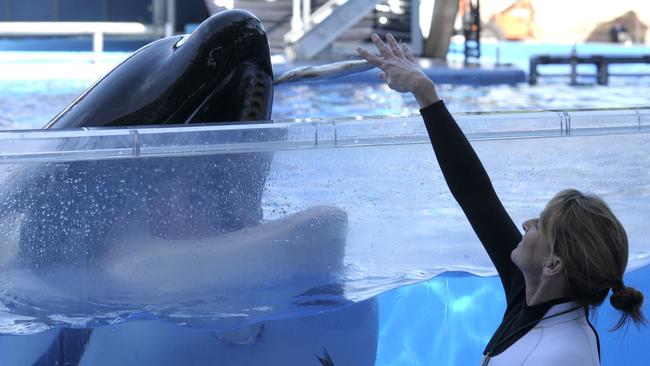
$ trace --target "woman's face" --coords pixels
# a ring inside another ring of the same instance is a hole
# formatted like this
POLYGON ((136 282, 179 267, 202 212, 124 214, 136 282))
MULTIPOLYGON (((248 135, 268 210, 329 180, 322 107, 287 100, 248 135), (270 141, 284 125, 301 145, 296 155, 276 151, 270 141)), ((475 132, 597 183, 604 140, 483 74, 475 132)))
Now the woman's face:
POLYGON ((541 275, 543 268, 551 253, 551 246, 542 233, 539 226, 540 221, 539 218, 526 220, 522 225, 524 230, 524 234, 521 241, 511 254, 511 258, 523 273, 531 275, 541 275))

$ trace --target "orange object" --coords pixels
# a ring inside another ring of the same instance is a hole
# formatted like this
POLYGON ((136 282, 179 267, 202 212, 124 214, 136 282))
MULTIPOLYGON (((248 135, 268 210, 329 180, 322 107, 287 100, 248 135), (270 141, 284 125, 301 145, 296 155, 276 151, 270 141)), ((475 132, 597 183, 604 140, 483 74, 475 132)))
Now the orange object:
POLYGON ((533 29, 534 25, 534 9, 531 0, 518 0, 498 14, 494 16, 493 20, 499 28, 506 39, 511 40, 520 40, 534 38, 534 33, 533 29))

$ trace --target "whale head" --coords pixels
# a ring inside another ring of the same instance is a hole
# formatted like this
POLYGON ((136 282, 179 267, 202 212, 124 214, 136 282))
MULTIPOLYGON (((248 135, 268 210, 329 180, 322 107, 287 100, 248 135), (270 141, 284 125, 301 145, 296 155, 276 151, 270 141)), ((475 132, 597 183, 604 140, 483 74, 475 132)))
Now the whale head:
MULTIPOLYGON (((259 152, 114 160, 76 161, 36 167, 12 182, 11 192, 19 192, 3 198, 0 202, 19 202, 1 216, 20 211, 24 218, 20 228, 20 256, 28 265, 43 268, 50 264, 71 263, 82 265, 98 258, 110 247, 113 234, 125 231, 124 226, 132 225, 157 238, 182 239, 202 238, 257 225, 262 219, 262 198, 273 152, 259 152), (34 192, 46 192, 37 196, 34 192)), ((53 119, 45 128, 119 127, 270 120, 273 95, 273 77, 268 40, 260 21, 247 11, 231 10, 215 15, 205 21, 190 35, 164 38, 141 48, 98 81, 53 119)), ((209 135, 212 142, 241 141, 281 137, 284 131, 276 129, 261 136, 254 128, 209 135)), ((175 138, 172 134, 161 134, 159 143, 167 144, 175 138)), ((182 136, 183 143, 198 143, 190 141, 192 137, 182 136)), ((206 135, 191 135, 199 139, 206 135)))
POLYGON ((214 15, 205 21, 189 35, 163 38, 140 49, 89 88, 75 101, 47 124, 45 128, 62 128, 178 124, 212 122, 270 120, 273 95, 273 74, 268 41, 261 22, 251 13, 241 10, 231 10, 214 15))

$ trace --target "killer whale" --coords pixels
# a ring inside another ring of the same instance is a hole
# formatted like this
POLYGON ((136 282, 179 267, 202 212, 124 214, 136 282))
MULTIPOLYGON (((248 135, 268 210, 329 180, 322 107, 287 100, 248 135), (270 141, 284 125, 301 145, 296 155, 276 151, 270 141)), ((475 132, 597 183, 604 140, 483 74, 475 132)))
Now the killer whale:
MULTIPOLYGON (((256 266, 264 279, 274 278, 280 271, 290 276, 300 273, 319 274, 338 271, 342 267, 348 216, 340 209, 324 207, 311 209, 268 224, 262 223, 262 195, 274 154, 265 152, 186 158, 158 158, 128 161, 83 161, 34 167, 13 182, 11 192, 18 203, 2 204, 22 214, 19 237, 19 260, 21 265, 46 274, 50 267, 62 264, 87 268, 101 268, 113 278, 166 291, 175 291, 191 285, 203 286, 199 279, 224 279, 226 271, 233 276, 239 273, 217 248, 232 250, 237 245, 244 245, 261 259, 256 266), (130 236, 132 229, 146 233, 147 244, 134 253, 132 244, 142 241, 142 236, 130 236), (202 250, 189 252, 176 244, 197 241, 203 243, 202 250), (286 243, 284 253, 270 246, 274 235, 286 243), (180 278, 167 270, 177 263, 186 263, 177 269, 185 274, 180 278), (142 272, 143 261, 151 271, 142 272), (161 268, 163 276, 156 275, 155 268, 161 268), (119 253, 128 253, 129 261, 119 253), (136 238, 129 242, 124 237, 136 238)), ((273 96, 273 76, 267 39, 259 20, 245 11, 234 10, 214 15, 189 35, 159 40, 139 50, 92 86, 46 125, 47 129, 80 128, 115 128, 136 126, 258 121, 270 121, 273 96)), ((61 330, 39 361, 54 360, 81 363, 87 349, 131 335, 130 329, 116 335, 108 331, 61 330)), ((374 362, 376 323, 376 308, 373 301, 368 306, 351 311, 348 320, 364 315, 361 342, 368 354, 354 356, 365 364, 374 362)), ((347 338, 326 341, 316 336, 312 341, 302 340, 301 348, 312 355, 327 343, 328 349, 345 349, 347 338)), ((268 327, 293 336, 291 345, 299 344, 304 337, 295 331, 298 321, 288 321, 268 327)), ((305 333, 313 338, 322 326, 333 320, 315 320, 305 333)), ((263 346, 254 351, 247 350, 248 357, 262 360, 268 356, 263 346)), ((230 137, 237 140, 257 137, 245 131, 230 137)), ((232 286, 250 286, 241 278, 229 278, 232 286)), ((285 336, 266 337, 255 342, 277 342, 285 336)), ((149 339, 156 339, 156 326, 147 330, 149 339)), ((167 338, 175 338, 178 331, 174 329, 163 334, 167 338)), ((233 350, 227 345, 217 349, 226 353, 233 350)), ((282 138, 268 134, 269 139, 282 138)))
MULTIPOLYGON (((106 274, 158 290, 179 290, 212 273, 217 281, 224 273, 215 268, 204 274, 194 268, 208 268, 216 261, 223 261, 221 254, 206 243, 215 242, 214 247, 230 251, 236 242, 246 243, 264 258, 281 258, 278 251, 266 253, 264 243, 276 235, 293 248, 295 256, 320 253, 317 260, 296 261, 295 269, 316 274, 319 270, 334 273, 341 268, 347 227, 347 213, 334 207, 316 207, 267 223, 263 222, 262 195, 269 172, 273 152, 250 152, 182 157, 155 157, 143 159, 105 159, 36 164, 17 169, 11 177, 3 177, 4 190, 0 190, 0 220, 10 219, 10 227, 18 227, 17 266, 40 272, 56 281, 51 268, 64 266, 89 270, 100 269, 106 274), (164 261, 170 258, 184 259, 194 264, 185 269, 186 283, 138 282, 144 275, 132 258, 144 258, 151 250, 165 251, 169 256, 150 265, 160 265, 160 277, 148 272, 151 281, 168 277, 164 270, 174 263, 164 261), (181 247, 187 243, 207 244, 191 253, 181 247), (129 261, 123 260, 116 247, 130 252, 129 261), (307 246, 294 238, 313 238, 307 246), (328 243, 323 253, 316 247, 319 242, 328 243), (297 235, 292 239, 291 230, 305 230, 297 235)), ((119 128, 149 125, 246 122, 251 120, 270 123, 273 94, 273 75, 268 42, 261 22, 251 13, 241 10, 231 10, 209 17, 190 35, 165 38, 140 49, 94 84, 46 125, 45 129, 87 128, 119 128)), ((260 141, 255 129, 235 129, 233 133, 208 136, 222 142, 260 141)), ((287 131, 276 128, 262 131, 263 139, 282 139, 287 131)), ((92 139, 85 143, 84 148, 101 147, 102 139, 92 139)), ((166 135, 166 143, 176 142, 176 133, 166 135)), ((193 143, 185 136, 178 136, 178 143, 193 143)), ((257 266, 263 270, 280 271, 267 266, 257 266)))
MULTIPOLYGON (((21 202, 25 213, 20 236, 20 260, 27 265, 42 269, 51 264, 69 263, 74 264, 93 262, 97 253, 105 249, 107 238, 119 221, 134 194, 145 198, 143 207, 133 208, 146 216, 143 223, 155 236, 166 239, 192 239, 238 230, 258 224, 262 218, 261 197, 272 157, 271 153, 230 154, 226 157, 165 158, 127 163, 114 161, 74 162, 59 167, 39 167, 30 182, 12 185, 19 194, 5 201, 21 202), (137 186, 136 180, 155 186, 154 190, 137 186), (46 194, 30 195, 27 191, 36 189, 46 194), (224 192, 226 186, 231 191, 219 194, 213 192, 224 192), (95 218, 101 209, 102 219, 95 218), (198 216, 203 220, 189 220, 198 216)), ((273 96, 273 75, 268 41, 261 22, 252 14, 241 10, 231 10, 213 16, 205 21, 190 35, 170 37, 153 42, 137 51, 94 84, 46 125, 46 129, 111 127, 257 121, 270 121, 273 96)), ((253 138, 253 133, 242 132, 230 138, 238 140, 253 138)))

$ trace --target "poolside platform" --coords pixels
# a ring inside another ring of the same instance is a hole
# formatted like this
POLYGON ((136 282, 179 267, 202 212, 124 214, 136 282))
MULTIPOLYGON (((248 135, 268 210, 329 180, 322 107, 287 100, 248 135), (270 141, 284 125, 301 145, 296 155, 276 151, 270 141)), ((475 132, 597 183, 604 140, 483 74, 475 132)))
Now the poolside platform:
POLYGON ((573 53, 569 55, 535 55, 530 57, 530 72, 529 85, 536 85, 540 76, 565 76, 570 77, 571 85, 577 85, 577 76, 586 76, 577 74, 577 65, 582 64, 587 64, 595 66, 596 70, 595 74, 585 75, 594 77, 598 85, 607 85, 610 76, 625 76, 632 77, 647 76, 647 74, 612 74, 609 70, 609 65, 616 64, 650 64, 650 54, 630 55, 604 55, 600 54, 580 55, 573 53), (564 74, 543 74, 538 71, 539 65, 570 65, 571 69, 570 73, 564 74))
MULTIPOLYGON (((427 65, 424 60, 423 72, 436 83, 441 84, 469 85, 480 86, 495 85, 504 84, 513 85, 526 82, 527 78, 525 71, 515 66, 510 65, 490 66, 478 66, 448 65, 443 63, 427 65)), ((358 73, 336 78, 327 79, 325 82, 334 83, 384 83, 379 77, 380 70, 375 68, 362 73, 358 73)), ((312 65, 317 65, 318 63, 311 64, 278 64, 274 65, 274 69, 276 77, 293 68, 312 65)), ((325 81, 322 80, 313 82, 323 82, 325 81)))
MULTIPOLYGON (((58 52, 53 52, 49 50, 38 52, 25 52, 14 49, 4 50, 0 40, 0 51, 3 55, 2 66, 0 70, 0 79, 14 79, 18 77, 32 79, 97 79, 126 58, 131 51, 109 52, 102 53, 99 57, 82 46, 86 45, 82 40, 74 51, 58 52), (36 65, 44 65, 53 62, 56 66, 57 71, 54 75, 49 68, 40 68, 36 65)), ((476 66, 464 66, 460 64, 454 64, 434 63, 424 59, 421 64, 426 75, 436 83, 445 84, 484 86, 505 84, 514 85, 527 82, 527 75, 523 69, 511 65, 489 66, 484 65, 476 66)), ((306 81, 300 83, 382 83, 378 69, 372 69, 367 71, 336 78, 316 81, 306 81)), ((298 63, 274 62, 273 66, 276 77, 291 69, 303 66, 313 66, 342 60, 323 60, 310 63, 298 63)))

